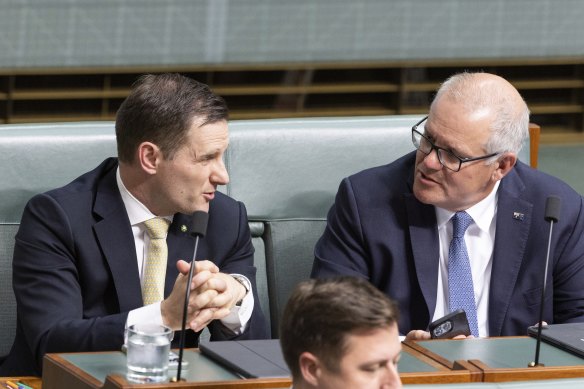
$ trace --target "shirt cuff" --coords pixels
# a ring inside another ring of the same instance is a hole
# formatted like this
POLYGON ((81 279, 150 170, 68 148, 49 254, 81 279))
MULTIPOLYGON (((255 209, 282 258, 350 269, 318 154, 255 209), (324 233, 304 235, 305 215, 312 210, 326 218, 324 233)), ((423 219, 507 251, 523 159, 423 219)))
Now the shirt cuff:
POLYGON ((124 344, 128 343, 127 342, 127 328, 132 325, 139 323, 145 323, 152 324, 163 325, 160 304, 161 306, 161 302, 150 304, 130 311, 127 318, 124 335, 124 344))
POLYGON ((237 276, 244 278, 248 286, 248 292, 243 299, 240 306, 234 306, 226 317, 220 320, 223 325, 237 335, 239 335, 244 332, 251 317, 255 303, 251 287, 251 283, 247 277, 237 274, 237 276))

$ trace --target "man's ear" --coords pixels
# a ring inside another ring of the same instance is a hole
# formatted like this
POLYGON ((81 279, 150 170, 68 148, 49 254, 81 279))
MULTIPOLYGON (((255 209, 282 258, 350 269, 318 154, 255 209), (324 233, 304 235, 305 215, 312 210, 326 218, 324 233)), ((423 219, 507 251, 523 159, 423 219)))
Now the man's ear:
POLYGON ((493 172, 493 177, 494 181, 500 180, 508 174, 513 168, 517 162, 517 158, 516 154, 509 152, 504 152, 498 159, 495 163, 497 167, 493 172))
POLYGON ((313 354, 309 352, 303 352, 299 358, 299 366, 300 370, 303 380, 310 384, 311 386, 318 387, 319 382, 319 378, 322 374, 322 365, 318 358, 313 354))
POLYGON ((143 171, 149 174, 155 174, 157 170, 158 163, 162 156, 161 152, 157 145, 153 143, 149 142, 143 142, 138 146, 137 155, 139 164, 143 171))

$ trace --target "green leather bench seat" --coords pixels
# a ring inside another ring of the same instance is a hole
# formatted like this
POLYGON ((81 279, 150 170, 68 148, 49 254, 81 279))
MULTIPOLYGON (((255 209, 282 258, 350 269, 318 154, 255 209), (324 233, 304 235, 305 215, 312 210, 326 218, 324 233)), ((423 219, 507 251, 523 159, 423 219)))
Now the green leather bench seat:
POLYGON ((418 115, 383 117, 287 119, 239 121, 232 122, 230 126, 231 135, 230 146, 226 155, 226 164, 232 180, 226 187, 226 193, 246 204, 250 221, 262 222, 265 229, 262 237, 265 245, 266 265, 272 334, 274 338, 278 337, 278 321, 291 291, 298 282, 309 277, 313 259, 313 247, 325 228, 327 214, 342 178, 366 168, 387 163, 413 149, 410 128, 419 119, 418 115))
MULTIPOLYGON (((327 213, 342 178, 365 168, 387 163, 412 150, 410 129, 420 116, 387 116, 380 117, 247 120, 230 122, 230 146, 224 159, 232 182, 220 190, 245 203, 248 211, 258 273, 257 279, 260 303, 271 323, 272 337, 278 337, 278 320, 292 288, 300 281, 309 277, 313 258, 313 247, 325 227, 327 213)), ((0 356, 8 353, 14 335, 16 322, 15 305, 11 282, 11 266, 14 238, 24 205, 33 195, 65 184, 81 174, 93 168, 105 158, 116 154, 114 127, 113 122, 81 122, 56 124, 0 125, 0 154, 5 162, 0 170, 0 323, 0 356)), ((529 152, 526 148, 520 157, 529 162, 529 152)))

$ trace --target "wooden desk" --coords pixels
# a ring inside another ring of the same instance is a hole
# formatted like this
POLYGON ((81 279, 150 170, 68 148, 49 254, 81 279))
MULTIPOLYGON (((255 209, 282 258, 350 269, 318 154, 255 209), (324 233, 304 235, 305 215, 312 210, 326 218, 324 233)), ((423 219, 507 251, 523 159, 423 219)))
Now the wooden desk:
MULTIPOLYGON (((42 381, 47 389, 56 388, 79 389, 119 388, 136 387, 152 389, 159 389, 171 387, 184 389, 189 388, 198 388, 215 389, 236 387, 245 389, 260 388, 290 388, 291 382, 290 378, 256 379, 243 379, 225 368, 204 356, 197 350, 185 350, 183 357, 189 364, 188 370, 182 372, 186 381, 174 383, 144 384, 131 384, 126 381, 126 356, 120 352, 47 354, 44 360, 42 381)), ((172 376, 172 370, 168 374, 172 376)))
MULTIPOLYGON (((528 337, 503 337, 497 338, 458 340, 437 340, 414 342, 407 341, 403 343, 403 352, 399 367, 401 380, 405 384, 422 384, 445 383, 525 381, 584 377, 584 359, 556 348, 545 343, 541 344, 541 361, 546 367, 528 368, 527 364, 531 362, 535 348, 535 339, 528 337)), ((43 380, 37 377, 22 377, 0 378, 0 382, 19 380, 36 389, 46 388, 89 389, 149 388, 158 389, 167 388, 171 386, 179 388, 205 388, 209 389, 228 388, 288 388, 291 383, 289 378, 243 379, 202 355, 196 350, 185 350, 184 358, 189 362, 189 368, 184 374, 187 381, 176 383, 154 384, 130 384, 125 380, 126 366, 125 354, 118 352, 48 354, 45 358, 43 380)))
POLYGON ((482 382, 501 382, 584 377, 584 359, 545 343, 541 343, 540 361, 545 367, 526 367, 534 358, 536 339, 529 337, 501 337, 497 338, 487 338, 456 340, 435 340, 412 342, 406 340, 405 344, 452 370, 462 359, 482 371, 482 382))
MULTIPOLYGON (((80 389, 106 389, 138 387, 128 383, 125 378, 126 370, 126 356, 120 352, 103 352, 99 353, 71 353, 47 354, 44 359, 43 376, 43 381, 47 389, 55 388, 80 389)), ((197 350, 185 350, 184 358, 189 364, 189 369, 184 374, 186 381, 177 383, 151 384, 139 384, 140 388, 149 388, 159 389, 173 387, 184 389, 189 388, 204 388, 208 389, 231 388, 288 388, 291 384, 291 378, 285 378, 243 379, 229 370, 209 359, 197 350)), ((400 376, 403 383, 445 383, 479 381, 482 377, 480 369, 472 364, 460 365, 453 370, 420 353, 411 347, 404 346, 399 366, 400 376)))
POLYGON ((30 377, 26 376, 28 377, 1 377, 0 379, 0 383, 5 385, 6 381, 16 382, 20 382, 25 384, 35 389, 41 389, 42 387, 42 382, 40 378, 38 377, 30 377))
POLYGON ((402 352, 398 368, 400 377, 403 384, 419 384, 442 383, 455 383, 478 382, 482 381, 482 371, 476 366, 467 362, 456 363, 449 367, 442 363, 409 346, 408 344, 403 343, 402 352))

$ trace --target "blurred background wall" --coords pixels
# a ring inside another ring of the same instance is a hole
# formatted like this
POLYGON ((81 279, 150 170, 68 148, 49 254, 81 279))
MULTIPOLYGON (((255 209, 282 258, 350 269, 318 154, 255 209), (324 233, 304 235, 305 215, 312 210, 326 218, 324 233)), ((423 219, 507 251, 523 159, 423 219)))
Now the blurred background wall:
POLYGON ((177 71, 209 84, 228 101, 233 119, 283 117, 424 114, 435 90, 444 79, 455 72, 481 70, 497 73, 510 80, 522 93, 532 112, 532 121, 542 125, 541 169, 562 177, 583 193, 584 133, 584 0, 390 0, 386 1, 320 0, 0 0, 0 123, 25 123, 54 121, 111 120, 134 80, 143 73, 177 71))
POLYGON ((0 4, 0 67, 155 65, 291 62, 306 61, 343 61, 543 57, 584 55, 584 3, 580 0, 372 0, 366 1, 342 0, 68 0, 3 0, 0 4))

